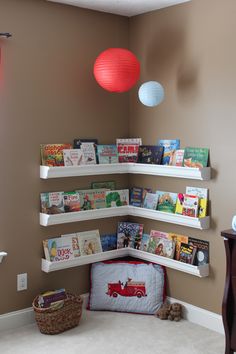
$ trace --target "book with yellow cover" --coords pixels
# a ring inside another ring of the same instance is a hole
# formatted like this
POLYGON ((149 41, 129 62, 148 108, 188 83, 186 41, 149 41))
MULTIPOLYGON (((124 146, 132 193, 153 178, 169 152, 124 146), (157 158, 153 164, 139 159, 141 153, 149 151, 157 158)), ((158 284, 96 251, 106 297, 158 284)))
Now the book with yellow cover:
POLYGON ((186 194, 188 194, 196 196, 199 198, 199 202, 198 215, 199 218, 205 217, 207 214, 208 195, 208 190, 207 188, 191 187, 187 186, 186 189, 186 194))
POLYGON ((177 198, 175 213, 178 214, 182 215, 183 209, 184 194, 182 193, 178 193, 177 198))
POLYGON ((175 260, 179 260, 180 258, 180 253, 181 243, 189 244, 188 243, 188 236, 178 234, 174 233, 169 233, 168 236, 168 238, 175 242, 175 254, 174 258, 175 260))

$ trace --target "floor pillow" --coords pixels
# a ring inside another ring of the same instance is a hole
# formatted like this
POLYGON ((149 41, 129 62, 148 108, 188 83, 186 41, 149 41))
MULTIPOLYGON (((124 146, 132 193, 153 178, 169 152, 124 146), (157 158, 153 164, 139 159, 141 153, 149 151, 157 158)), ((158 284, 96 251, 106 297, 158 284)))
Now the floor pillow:
POLYGON ((91 287, 88 305, 88 309, 93 310, 105 310, 137 313, 150 314, 154 314, 159 308, 163 304, 165 292, 165 268, 159 265, 151 263, 131 261, 108 261, 104 262, 94 263, 91 267, 91 287))

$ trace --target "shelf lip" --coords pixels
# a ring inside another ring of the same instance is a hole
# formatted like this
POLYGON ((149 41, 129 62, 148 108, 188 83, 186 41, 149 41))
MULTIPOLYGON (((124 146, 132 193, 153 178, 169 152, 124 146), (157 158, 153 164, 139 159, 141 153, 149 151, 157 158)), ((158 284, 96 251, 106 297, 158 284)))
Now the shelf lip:
POLYGON ((158 221, 171 223, 188 227, 196 228, 201 230, 208 229, 210 224, 210 220, 209 216, 202 218, 196 218, 175 214, 162 212, 160 211, 136 207, 128 205, 128 206, 115 207, 76 212, 56 214, 51 215, 47 214, 40 213, 40 225, 45 226, 56 225, 66 223, 84 221, 95 219, 99 219, 112 217, 125 216, 136 216, 158 221))
POLYGON ((40 166, 40 178, 44 179, 55 178, 69 177, 84 176, 96 175, 115 174, 127 173, 136 174, 143 174, 148 175, 181 178, 200 180, 210 180, 211 176, 211 167, 195 168, 176 166, 159 165, 151 164, 129 163, 116 163, 114 164, 102 164, 92 165, 70 166, 62 166, 56 167, 40 166))
POLYGON ((152 262, 158 264, 162 265, 168 268, 174 269, 180 271, 196 276, 201 277, 205 277, 209 275, 209 264, 201 266, 197 266, 191 265, 184 263, 171 259, 146 252, 130 248, 125 248, 99 253, 92 255, 78 257, 78 258, 70 261, 52 262, 42 259, 42 271, 48 273, 54 271, 70 268, 93 263, 101 261, 113 259, 121 257, 129 256, 152 262))
POLYGON ((0 264, 2 262, 3 258, 7 256, 7 253, 6 252, 0 251, 0 264))

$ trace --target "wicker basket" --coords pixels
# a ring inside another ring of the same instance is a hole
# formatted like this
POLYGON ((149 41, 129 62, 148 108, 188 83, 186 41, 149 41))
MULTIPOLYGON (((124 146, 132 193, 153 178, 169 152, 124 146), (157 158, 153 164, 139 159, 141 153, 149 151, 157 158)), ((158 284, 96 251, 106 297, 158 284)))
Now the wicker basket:
POLYGON ((33 303, 33 307, 37 324, 41 333, 48 334, 56 334, 61 333, 69 329, 76 327, 79 323, 82 313, 82 307, 83 301, 81 297, 67 292, 67 297, 64 301, 64 305, 59 309, 47 308, 40 308, 38 305, 38 296, 34 299, 33 303))

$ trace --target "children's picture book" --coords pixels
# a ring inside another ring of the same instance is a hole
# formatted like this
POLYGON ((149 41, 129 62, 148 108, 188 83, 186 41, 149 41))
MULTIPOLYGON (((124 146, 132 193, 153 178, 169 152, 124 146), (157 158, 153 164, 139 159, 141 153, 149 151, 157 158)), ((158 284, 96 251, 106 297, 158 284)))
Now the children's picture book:
POLYGON ((157 193, 149 193, 147 192, 145 196, 145 198, 143 204, 143 208, 145 208, 155 210, 157 209, 158 199, 159 197, 157 193))
POLYGON ((177 193, 166 192, 162 191, 157 191, 156 193, 158 196, 158 201, 157 210, 164 212, 173 213, 175 213, 177 198, 177 193))
POLYGON ((208 165, 209 153, 209 149, 207 148, 187 147, 186 146, 184 153, 183 166, 188 167, 196 168, 200 168, 207 167, 208 165))
POLYGON ((112 250, 117 249, 117 234, 115 233, 113 234, 106 234, 100 235, 101 243, 103 252, 109 251, 112 250))
POLYGON ((106 191, 106 207, 117 207, 122 206, 129 205, 129 190, 127 189, 123 189, 125 190, 120 190, 106 191))
POLYGON ((177 149, 179 150, 175 150, 172 156, 170 163, 170 165, 175 166, 183 166, 184 150, 185 149, 177 149))
POLYGON ((47 214, 58 214, 63 213, 65 212, 64 205, 64 201, 63 196, 64 192, 46 192, 40 194, 41 206, 41 212, 47 214))
POLYGON ((150 237, 164 238, 167 239, 169 238, 169 233, 156 230, 151 230, 150 233, 150 237))
POLYGON ((78 236, 80 252, 81 252, 81 256, 84 256, 98 253, 102 252, 102 249, 100 237, 99 230, 92 230, 90 231, 78 232, 77 234, 78 236))
POLYGON ((150 145, 141 145, 139 146, 138 155, 138 163, 147 164, 161 164, 164 150, 164 147, 162 146, 150 145))
POLYGON ((142 197, 142 206, 143 208, 145 198, 147 193, 152 193, 152 188, 145 187, 143 188, 142 197))
POLYGON ((173 233, 169 233, 168 238, 175 242, 175 257, 174 255, 175 260, 179 260, 180 256, 180 251, 181 243, 189 244, 188 243, 188 236, 173 233))
POLYGON ((94 189, 99 189, 103 188, 109 190, 114 190, 116 189, 116 185, 115 181, 104 181, 100 182, 92 182, 91 184, 91 188, 94 189))
POLYGON ((175 251, 175 242, 171 240, 169 240, 165 238, 159 238, 159 241, 157 237, 156 240, 158 240, 158 241, 156 245, 155 252, 153 252, 157 255, 173 259, 175 251))
POLYGON ((137 207, 141 207, 142 205, 142 198, 143 188, 139 187, 132 187, 130 190, 130 205, 137 206, 137 207))
POLYGON ((88 139, 90 138, 86 139, 82 138, 83 139, 79 138, 75 138, 73 142, 73 148, 75 149, 79 149, 81 148, 81 144, 84 143, 93 143, 96 150, 96 146, 98 145, 98 139, 94 138, 88 139))
POLYGON ((198 266, 201 265, 209 264, 209 242, 207 241, 197 239, 189 237, 189 244, 197 248, 196 255, 195 259, 193 264, 198 266))
POLYGON ((141 241, 141 245, 140 249, 141 251, 145 251, 147 252, 149 240, 150 239, 150 235, 145 233, 143 233, 141 241))
POLYGON ((99 209, 106 208, 106 193, 107 189, 94 189, 93 195, 94 201, 94 205, 95 209, 99 209))
POLYGON ((67 234, 61 235, 62 239, 64 237, 71 238, 72 242, 73 253, 75 258, 80 256, 80 252, 79 245, 78 237, 77 233, 70 233, 72 234, 67 234))
POLYGON ((137 249, 140 249, 141 245, 141 241, 143 232, 143 224, 128 222, 118 222, 117 239, 117 249, 129 247, 137 249))
POLYGON ((80 200, 79 193, 74 191, 69 191, 71 192, 64 192, 63 195, 64 209, 66 213, 69 212, 73 212, 80 211, 80 200))
POLYGON ((80 202, 80 206, 81 210, 90 210, 95 209, 94 196, 94 194, 91 189, 87 189, 89 190, 76 190, 77 193, 79 193, 80 202))
POLYGON ((195 257, 197 248, 192 245, 183 243, 181 243, 180 250, 180 256, 179 261, 189 264, 194 264, 195 257))
POLYGON ((97 145, 97 150, 98 160, 99 164, 109 164, 118 163, 118 153, 117 146, 115 145, 97 145))
POLYGON ((67 298, 66 290, 63 288, 60 289, 51 291, 44 292, 44 293, 39 295, 38 298, 38 304, 40 308, 48 308, 55 304, 56 303, 60 302, 67 298))
POLYGON ((198 216, 200 218, 205 217, 207 214, 208 195, 208 189, 206 188, 195 187, 191 187, 187 186, 186 189, 186 194, 193 195, 199 197, 199 201, 198 216))
POLYGON ((174 154, 175 150, 180 149, 180 140, 178 139, 174 139, 170 140, 166 139, 161 139, 157 141, 157 145, 159 146, 163 146, 164 150, 162 161, 162 165, 170 165, 172 159, 174 154))
POLYGON ((175 213, 181 215, 182 215, 183 211, 183 210, 184 194, 182 193, 178 193, 177 195, 177 199, 175 213))
POLYGON ((66 149, 72 149, 72 144, 66 143, 62 144, 41 144, 40 147, 41 159, 41 163, 42 165, 51 167, 58 166, 64 166, 63 150, 66 149))
POLYGON ((118 158, 120 163, 132 162, 136 163, 138 158, 138 155, 139 145, 142 145, 142 139, 140 138, 127 138, 121 139, 123 138, 118 138, 117 140, 116 138, 116 142, 118 153, 118 158))
POLYGON ((45 240, 43 242, 44 251, 45 255, 45 259, 51 262, 66 261, 73 259, 74 259, 74 255, 72 242, 72 238, 63 238, 59 237, 57 238, 56 238, 45 240))
POLYGON ((199 198, 196 196, 185 194, 184 195, 183 208, 182 215, 183 215, 191 217, 198 217, 198 210, 199 202, 199 198))
POLYGON ((81 145, 81 149, 80 147, 83 157, 83 163, 86 165, 96 164, 97 163, 96 158, 96 153, 95 148, 93 143, 83 143, 82 141, 81 145))
POLYGON ((64 151, 63 149, 64 166, 76 166, 83 165, 83 155, 81 150, 79 149, 65 149, 64 151))

